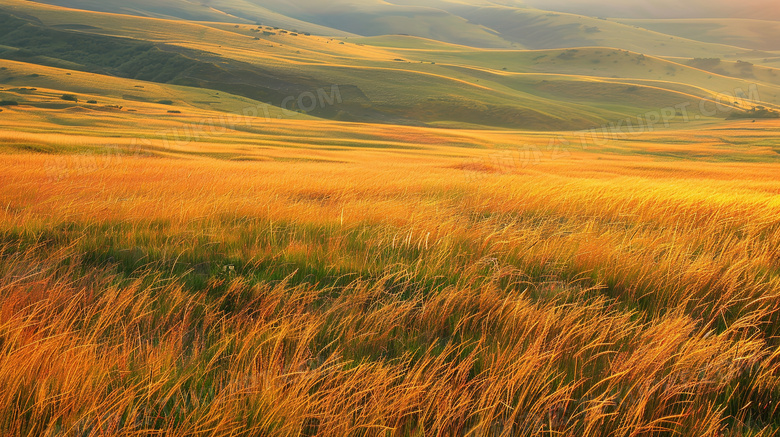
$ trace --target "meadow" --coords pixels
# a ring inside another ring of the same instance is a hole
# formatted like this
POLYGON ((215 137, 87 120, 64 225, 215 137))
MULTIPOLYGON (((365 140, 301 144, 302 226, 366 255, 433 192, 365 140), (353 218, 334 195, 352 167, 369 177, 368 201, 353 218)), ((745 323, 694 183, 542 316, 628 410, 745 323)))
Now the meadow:
MULTIPOLYGON (((686 132, 659 132, 640 139, 657 142, 659 156, 637 152, 653 148, 618 142, 623 151, 573 150, 561 157, 536 158, 509 147, 488 149, 484 144, 545 144, 549 134, 459 133, 483 138, 483 146, 451 146, 448 131, 384 127, 373 132, 380 147, 308 145, 304 150, 278 145, 249 151, 220 137, 222 153, 108 154, 65 135, 8 134, 5 143, 78 144, 76 151, 32 154, 22 147, 7 149, 0 163, 0 428, 5 435, 776 435, 779 399, 780 185, 777 164, 768 153, 734 147, 718 159, 707 147, 664 150, 664 136, 685 138, 686 132)), ((729 132, 735 143, 771 130, 775 121, 744 122, 704 129, 692 141, 729 132)), ((296 127, 299 137, 326 133, 333 143, 353 130, 333 122, 304 134, 311 121, 277 121, 279 130, 296 127)), ((189 144, 191 151, 217 146, 189 144)))
MULTIPOLYGON (((23 30, 0 29, 0 152, 0 435, 17 436, 705 436, 764 437, 780 435, 780 156, 777 118, 755 119, 752 105, 776 115, 780 85, 777 69, 727 60, 663 58, 617 49, 484 50, 404 36, 338 39, 299 34, 254 24, 180 22, 71 10, 15 0, 4 0, 0 18, 23 30), (324 89, 333 100, 311 113, 258 98, 315 95, 324 89), (673 108, 654 128, 615 130, 616 120, 645 122, 673 108), (78 50, 84 42, 120 50, 129 60, 78 50)), ((571 23, 577 16, 530 13, 539 23, 571 23)), ((629 26, 589 17, 605 30, 598 41, 629 26)), ((717 42, 678 45, 685 52, 705 53, 717 42)), ((650 44, 661 52, 669 36, 654 33, 650 44)), ((470 25, 464 37, 485 38, 483 29, 470 25)), ((186 2, 185 13, 205 13, 186 2)))

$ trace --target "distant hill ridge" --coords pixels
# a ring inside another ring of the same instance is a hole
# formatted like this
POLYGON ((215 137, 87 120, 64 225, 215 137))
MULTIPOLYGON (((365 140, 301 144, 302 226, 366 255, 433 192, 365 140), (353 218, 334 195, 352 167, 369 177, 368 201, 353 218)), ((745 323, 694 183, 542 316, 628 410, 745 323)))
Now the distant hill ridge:
POLYGON ((204 21, 269 24, 329 36, 369 36, 404 34, 475 47, 492 48, 537 49, 600 46, 620 48, 661 56, 699 57, 732 55, 750 50, 780 50, 780 25, 739 26, 716 22, 708 24, 715 32, 686 31, 689 27, 685 22, 665 27, 650 22, 624 22, 603 19, 611 17, 632 18, 685 18, 728 17, 780 19, 780 8, 775 7, 775 0, 748 0, 744 2, 707 1, 693 0, 682 5, 675 1, 665 0, 650 2, 619 2, 611 0, 475 0, 469 1, 447 0, 333 0, 326 2, 311 0, 204 0, 197 2, 182 0, 135 0, 130 4, 123 0, 38 0, 44 3, 81 9, 152 17, 204 21), (760 27, 761 33, 750 32, 755 27, 760 27))

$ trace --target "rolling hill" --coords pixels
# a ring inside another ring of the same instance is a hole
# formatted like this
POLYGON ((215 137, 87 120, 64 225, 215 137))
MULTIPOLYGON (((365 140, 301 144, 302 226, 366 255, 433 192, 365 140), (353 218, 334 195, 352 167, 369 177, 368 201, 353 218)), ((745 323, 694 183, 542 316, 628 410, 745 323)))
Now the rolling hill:
POLYGON ((685 31, 671 31, 661 23, 638 23, 599 19, 611 14, 586 13, 575 8, 558 8, 564 11, 578 11, 584 14, 552 12, 519 2, 435 0, 417 1, 396 0, 389 2, 374 0, 336 0, 326 3, 304 0, 214 0, 197 4, 176 0, 134 2, 132 10, 121 0, 45 0, 46 3, 91 10, 167 18, 194 19, 208 21, 261 23, 328 36, 374 36, 400 34, 483 48, 539 49, 599 46, 618 48, 659 56, 702 57, 718 57, 735 56, 756 62, 760 59, 775 57, 770 53, 754 53, 753 49, 774 50, 774 45, 760 42, 755 30, 736 24, 719 26, 717 36, 709 35, 696 20, 690 25, 678 22, 685 31))
MULTIPOLYGON (((721 91, 748 90, 756 74, 762 78, 761 93, 766 105, 776 105, 778 92, 774 69, 751 68, 751 77, 728 76, 728 62, 721 65, 721 75, 683 64, 614 49, 532 51, 486 50, 444 44, 408 37, 411 43, 427 42, 427 49, 380 47, 371 45, 373 40, 352 38, 342 41, 253 25, 209 24, 188 23, 170 27, 157 19, 40 7, 28 2, 15 2, 7 19, 17 24, 5 26, 0 41, 6 48, 2 56, 19 61, 224 92, 281 107, 288 97, 339 87, 342 101, 338 106, 325 105, 310 108, 309 115, 348 121, 440 126, 477 126, 533 130, 574 130, 591 128, 695 99, 714 99, 721 91), (99 47, 116 54, 124 51, 128 56, 82 56, 79 47, 99 47), (31 15, 35 20, 18 18, 31 15)), ((300 102, 294 98, 287 106, 300 112, 300 102)), ((15 78, 9 83, 24 85, 15 78)))
MULTIPOLYGON (((0 32, 1 57, 27 63, 220 92, 333 120, 427 126, 504 128, 544 131, 589 129, 691 101, 698 117, 707 115, 696 108, 699 101, 721 100, 725 110, 709 116, 724 118, 736 107, 760 103, 754 99, 747 103, 733 102, 741 94, 758 98, 763 105, 777 106, 780 82, 775 69, 723 61, 715 65, 699 65, 690 60, 669 60, 617 49, 485 50, 411 37, 351 38, 340 40, 251 24, 173 23, 162 19, 65 9, 19 1, 5 1, 4 30, 0 32), (340 104, 310 106, 298 97, 326 90, 332 98, 334 85, 339 90, 340 104), (90 56, 84 56, 84 47, 92 47, 90 56), (108 51, 112 56, 98 55, 108 51)), ((54 88, 58 84, 44 81, 41 77, 25 78, 6 74, 5 84, 54 88)), ((166 97, 143 97, 128 93, 130 101, 170 100, 166 97)))

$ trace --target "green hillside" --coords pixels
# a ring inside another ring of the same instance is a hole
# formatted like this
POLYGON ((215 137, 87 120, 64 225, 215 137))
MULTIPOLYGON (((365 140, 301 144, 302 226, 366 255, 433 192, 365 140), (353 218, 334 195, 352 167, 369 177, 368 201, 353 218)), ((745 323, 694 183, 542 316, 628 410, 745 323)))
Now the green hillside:
MULTIPOLYGON (((543 131, 592 129, 662 109, 688 104, 696 117, 723 119, 738 109, 747 109, 757 104, 774 107, 780 94, 780 77, 777 70, 741 63, 674 58, 670 60, 618 49, 594 48, 547 50, 485 50, 405 36, 337 39, 314 36, 268 26, 220 23, 182 23, 172 27, 159 19, 51 8, 21 1, 11 3, 10 14, 0 15, 5 24, 0 29, 1 57, 21 62, 225 93, 322 118, 355 122, 374 122, 408 125, 497 128, 543 131), (339 100, 338 104, 309 103, 300 97, 312 94, 339 100), (719 111, 704 110, 715 106, 719 102, 719 111)), ((9 84, 59 88, 56 83, 5 77, 9 84)), ((155 102, 152 98, 136 96, 129 100, 155 102)))

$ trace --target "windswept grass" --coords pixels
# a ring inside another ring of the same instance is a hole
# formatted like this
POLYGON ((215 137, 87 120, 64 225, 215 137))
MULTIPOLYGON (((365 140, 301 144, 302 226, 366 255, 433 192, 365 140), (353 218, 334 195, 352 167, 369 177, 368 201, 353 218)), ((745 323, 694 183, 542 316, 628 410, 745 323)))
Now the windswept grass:
POLYGON ((13 435, 553 435, 614 436, 660 435, 735 436, 777 435, 780 391, 779 295, 780 225, 776 165, 667 162, 591 158, 545 162, 521 174, 470 172, 440 165, 449 158, 385 154, 385 159, 336 164, 324 162, 239 162, 208 159, 129 158, 53 181, 47 172, 45 155, 5 155, 0 170, 0 387, 0 430, 13 435))

